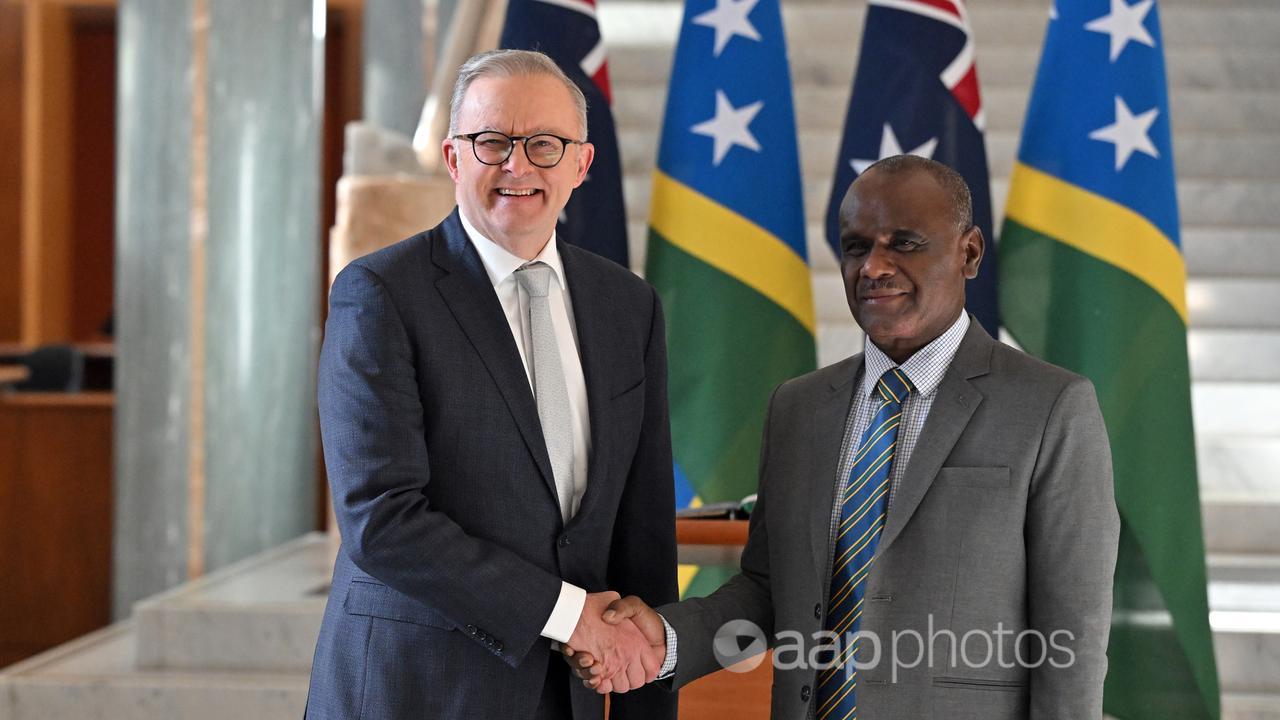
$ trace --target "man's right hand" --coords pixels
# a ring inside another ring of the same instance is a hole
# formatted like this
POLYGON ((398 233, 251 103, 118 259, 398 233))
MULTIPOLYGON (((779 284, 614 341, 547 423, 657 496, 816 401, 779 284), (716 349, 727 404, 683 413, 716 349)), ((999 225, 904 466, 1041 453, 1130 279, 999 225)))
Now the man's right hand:
MULTIPOLYGON (((635 626, 642 633, 656 662, 652 673, 646 665, 645 682, 656 680, 657 669, 661 667, 667 651, 665 625, 661 617, 639 597, 630 596, 624 599, 613 599, 603 613, 602 620, 609 625, 619 627, 635 626)), ((587 686, 601 693, 623 692, 640 687, 627 678, 625 684, 620 684, 617 675, 611 675, 595 654, 570 642, 561 648, 574 672, 587 686)), ((612 595, 616 598, 617 593, 604 593, 600 595, 612 595)), ((584 616, 588 613, 584 607, 584 616)))
MULTIPOLYGON (((593 658, 593 674, 610 687, 600 692, 623 692, 640 687, 656 678, 663 659, 652 647, 650 642, 634 622, 617 614, 616 605, 620 597, 617 592, 589 593, 576 627, 567 644, 567 653, 588 654, 593 658), (611 620, 602 617, 612 611, 611 620)), ((664 634, 659 620, 659 634, 664 634)))

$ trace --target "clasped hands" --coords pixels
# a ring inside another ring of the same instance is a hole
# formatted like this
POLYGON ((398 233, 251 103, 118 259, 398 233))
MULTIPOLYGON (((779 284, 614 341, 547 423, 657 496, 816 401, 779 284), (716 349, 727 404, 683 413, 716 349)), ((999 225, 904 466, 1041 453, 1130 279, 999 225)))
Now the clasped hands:
POLYGON ((626 693, 656 679, 666 656, 666 634, 661 617, 638 597, 632 596, 622 599, 617 592, 588 593, 582 613, 569 642, 561 645, 561 650, 574 672, 586 686, 600 693, 626 693))

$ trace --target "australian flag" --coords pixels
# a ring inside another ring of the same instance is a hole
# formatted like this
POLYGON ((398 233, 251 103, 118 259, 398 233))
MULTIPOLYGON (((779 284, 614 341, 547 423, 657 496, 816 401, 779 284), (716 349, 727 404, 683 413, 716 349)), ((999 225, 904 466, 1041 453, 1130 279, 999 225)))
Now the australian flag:
POLYGON ((983 132, 984 116, 976 69, 973 38, 963 0, 870 0, 859 59, 827 215, 827 238, 839 257, 838 211, 842 198, 857 175, 878 159, 904 153, 931 158, 952 167, 964 177, 972 192, 974 221, 986 239, 986 250, 978 277, 967 284, 967 308, 994 337, 999 329, 996 288, 996 255, 992 224, 989 177, 983 132))
POLYGON ((595 14, 595 0, 510 0, 500 44, 502 48, 536 50, 549 55, 583 91, 588 105, 588 139, 596 148, 595 158, 583 184, 574 191, 561 216, 557 231, 557 237, 629 267, 626 212, 623 196, 620 154, 610 106, 611 97, 605 48, 595 14))

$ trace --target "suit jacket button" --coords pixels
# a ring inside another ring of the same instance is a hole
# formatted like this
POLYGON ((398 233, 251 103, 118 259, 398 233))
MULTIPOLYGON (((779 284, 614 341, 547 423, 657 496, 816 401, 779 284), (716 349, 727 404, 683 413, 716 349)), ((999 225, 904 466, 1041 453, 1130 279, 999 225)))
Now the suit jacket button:
POLYGON ((474 637, 477 633, 477 629, 476 626, 468 624, 465 627, 466 632, 474 637))
POLYGON ((809 702, 811 695, 811 691, 810 686, 806 685, 802 687, 800 695, 802 702, 809 702))
POLYGON ((558 545, 563 548, 570 545, 570 539, 567 535, 563 535, 559 538, 558 545))
POLYGON ((817 603, 814 607, 814 615, 815 619, 821 619, 822 615, 822 603, 817 603))

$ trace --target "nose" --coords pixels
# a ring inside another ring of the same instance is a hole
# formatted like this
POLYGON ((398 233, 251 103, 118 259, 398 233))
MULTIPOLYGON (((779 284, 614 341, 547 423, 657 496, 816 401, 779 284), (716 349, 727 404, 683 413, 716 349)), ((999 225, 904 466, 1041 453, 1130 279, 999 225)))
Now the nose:
POLYGON ((503 170, 516 177, 521 177, 532 171, 534 166, 529 161, 526 153, 525 140, 516 140, 507 159, 502 165, 503 170))
POLYGON ((872 244, 859 269, 859 276, 870 279, 877 279, 892 276, 896 271, 896 267, 886 246, 877 242, 872 244))

